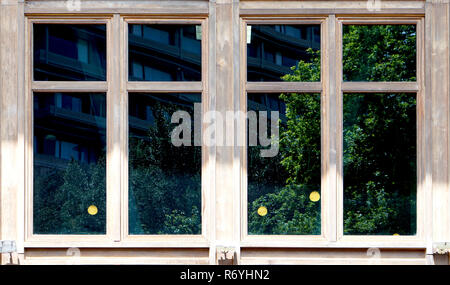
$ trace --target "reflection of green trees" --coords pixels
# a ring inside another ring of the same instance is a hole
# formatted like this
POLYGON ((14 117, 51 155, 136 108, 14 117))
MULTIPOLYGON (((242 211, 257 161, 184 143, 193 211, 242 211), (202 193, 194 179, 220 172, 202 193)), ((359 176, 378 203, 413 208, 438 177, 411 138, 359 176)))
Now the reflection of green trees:
POLYGON ((175 147, 170 140, 170 133, 175 125, 170 124, 170 118, 173 113, 181 109, 190 112, 193 119, 192 109, 158 102, 152 105, 152 113, 155 120, 144 137, 130 133, 129 146, 129 204, 130 208, 129 231, 133 234, 199 234, 201 230, 201 218, 200 214, 201 204, 201 178, 200 174, 201 164, 201 147, 187 146, 175 147))
POLYGON ((415 96, 410 94, 377 94, 367 95, 353 94, 344 96, 344 123, 344 205, 345 209, 344 216, 345 233, 362 234, 366 233, 403 234, 413 234, 415 230, 416 176, 416 103, 415 96))
MULTIPOLYGON (((344 229, 346 234, 411 234, 415 233, 416 205, 416 160, 415 96, 406 94, 364 95, 344 95, 344 229)), ((250 234, 320 234, 320 202, 311 202, 308 197, 311 191, 320 191, 320 97, 315 94, 281 94, 280 99, 286 103, 285 121, 280 128, 280 154, 273 158, 260 158, 259 147, 249 147, 248 224, 250 234), (269 211, 263 218, 256 213, 259 206, 265 206, 269 211)), ((170 141, 170 131, 174 128, 169 122, 170 116, 179 106, 157 103, 152 106, 154 122, 146 134, 130 134, 129 145, 129 229, 131 234, 199 234, 201 226, 201 197, 200 184, 201 154, 200 147, 174 147, 170 141)), ((104 158, 94 165, 84 165, 72 160, 64 170, 35 171, 34 190, 34 227, 36 233, 104 233, 106 220, 105 165, 104 158), (86 210, 90 205, 96 205, 99 210, 98 215, 90 216, 86 210)), ((410 26, 345 26, 343 54, 344 80, 406 81, 415 79, 415 29, 410 26)), ((293 69, 294 73, 282 77, 286 81, 318 81, 320 77, 320 53, 310 50, 312 58, 309 62, 301 61, 293 69)))
POLYGON ((416 78, 416 30, 415 25, 373 25, 369 26, 349 25, 344 25, 343 48, 343 58, 344 80, 353 81, 414 81, 416 78))
POLYGON ((34 191, 34 232, 38 234, 104 234, 106 229, 105 161, 102 157, 97 164, 83 165, 74 160, 70 161, 64 170, 57 169, 35 168, 34 191), (97 215, 90 215, 87 210, 90 205, 95 205, 98 209, 97 215))
MULTIPOLYGON (((152 111, 155 121, 149 128, 148 132, 140 136, 130 132, 129 149, 129 230, 131 234, 199 234, 201 230, 201 194, 200 187, 201 152, 200 147, 174 147, 170 140, 170 131, 174 128, 170 123, 170 115, 180 107, 157 103, 152 106, 152 111)), ((103 156, 96 164, 81 164, 74 160, 70 161, 64 170, 42 168, 39 172, 35 170, 34 193, 34 225, 35 233, 76 234, 105 234, 106 208, 105 160, 103 156), (97 205, 99 214, 92 216, 86 211, 90 205, 97 205)))
MULTIPOLYGON (((286 103, 286 121, 280 125, 280 152, 275 158, 259 158, 259 148, 249 147, 249 186, 248 190, 249 196, 249 233, 254 234, 320 234, 320 204, 309 200, 309 194, 313 191, 320 191, 320 95, 314 94, 281 94, 280 99, 286 103), (261 206, 265 206, 268 210, 267 215, 262 217, 257 214, 257 209, 261 206)), ((283 76, 284 81, 315 81, 320 80, 320 59, 319 52, 310 51, 313 60, 309 62, 301 61, 298 66, 293 68, 294 73, 283 76)))
MULTIPOLYGON (((344 231, 348 234, 415 234, 416 202, 416 160, 415 96, 408 94, 373 94, 359 95, 344 95, 344 231)), ((249 234, 320 234, 320 205, 309 200, 308 194, 320 185, 320 100, 317 95, 307 94, 282 94, 279 98, 286 103, 286 121, 280 128, 280 152, 277 158, 259 158, 257 148, 249 148, 249 234), (257 209, 261 206, 268 207, 268 214, 262 217, 257 214, 257 209), (274 172, 280 165, 284 168, 279 172, 274 172), (263 165, 262 169, 254 168, 263 165)), ((415 26, 396 26, 345 26, 343 55, 344 79, 349 80, 374 81, 415 81, 415 26)), ((301 61, 293 69, 294 73, 283 77, 284 81, 318 81, 320 77, 320 52, 309 50, 312 58, 309 62, 301 61)))

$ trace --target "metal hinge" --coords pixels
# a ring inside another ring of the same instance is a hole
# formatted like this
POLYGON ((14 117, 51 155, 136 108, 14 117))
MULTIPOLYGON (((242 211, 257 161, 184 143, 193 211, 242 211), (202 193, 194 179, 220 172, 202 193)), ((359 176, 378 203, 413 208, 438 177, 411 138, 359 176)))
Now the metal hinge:
POLYGON ((3 240, 1 241, 0 242, 0 253, 13 253, 17 251, 16 244, 16 242, 15 241, 7 240, 3 240))

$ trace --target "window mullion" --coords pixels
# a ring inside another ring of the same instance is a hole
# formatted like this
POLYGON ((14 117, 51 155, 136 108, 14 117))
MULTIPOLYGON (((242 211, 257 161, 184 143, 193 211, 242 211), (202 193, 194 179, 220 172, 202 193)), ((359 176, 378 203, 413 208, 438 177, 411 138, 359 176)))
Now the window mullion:
POLYGON ((322 219, 322 231, 327 240, 333 242, 337 241, 338 221, 337 215, 338 211, 337 205, 338 191, 340 183, 338 174, 340 170, 339 164, 341 155, 341 151, 339 141, 339 133, 340 125, 339 121, 340 79, 340 67, 341 63, 339 53, 339 45, 340 39, 338 35, 338 25, 335 15, 330 15, 325 24, 324 49, 323 74, 324 92, 322 96, 322 154, 322 180, 324 192, 322 219))
POLYGON ((123 126, 121 119, 121 84, 120 71, 122 67, 120 59, 120 30, 120 16, 116 13, 108 24, 107 43, 107 72, 108 76, 107 121, 107 178, 106 182, 107 188, 107 234, 109 238, 115 241, 120 241, 120 213, 121 199, 120 195, 121 191, 121 174, 120 176, 122 166, 121 155, 122 148, 121 133, 123 126))

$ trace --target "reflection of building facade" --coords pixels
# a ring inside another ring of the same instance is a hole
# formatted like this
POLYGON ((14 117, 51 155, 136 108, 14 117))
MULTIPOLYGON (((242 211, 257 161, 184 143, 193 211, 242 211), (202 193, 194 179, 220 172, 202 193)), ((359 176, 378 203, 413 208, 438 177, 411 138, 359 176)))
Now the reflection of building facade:
MULTIPOLYGON (((194 103, 201 103, 201 94, 191 94, 173 93, 169 94, 149 93, 144 94, 130 93, 128 98, 129 112, 129 136, 137 136, 144 139, 148 137, 149 128, 155 125, 156 116, 155 111, 158 111, 156 104, 160 104, 159 108, 162 110, 164 106, 173 110, 185 110, 191 115, 191 125, 193 128, 194 114, 194 103)), ((163 112, 164 120, 169 123, 172 114, 163 112)))
MULTIPOLYGON (((129 81, 201 81, 201 27, 193 25, 129 25, 129 81)), ((105 26, 101 25, 68 26, 64 27, 53 25, 34 25, 35 41, 36 48, 34 53, 35 71, 35 80, 106 80, 106 40, 105 26)), ((320 27, 316 25, 253 25, 250 30, 251 38, 247 48, 248 81, 279 81, 281 76, 292 72, 291 68, 301 60, 309 61, 308 47, 318 51, 320 47, 320 27)))
MULTIPOLYGON (((35 163, 46 165, 45 159, 51 159, 53 163, 73 159, 86 163, 95 162, 96 153, 104 151, 104 147, 92 141, 95 136, 105 136, 106 100, 104 95, 94 96, 56 93, 35 95, 36 121, 45 125, 35 124, 35 163), (89 98, 96 98, 97 102, 89 102, 89 98), (47 114, 51 119, 45 120, 47 114)), ((189 25, 129 25, 129 80, 172 81, 201 81, 201 26, 189 25)), ((101 25, 65 26, 57 25, 34 25, 35 41, 34 61, 35 65, 35 80, 106 80, 106 60, 105 27, 101 25)), ((248 72, 249 80, 278 80, 282 75, 290 73, 291 67, 297 64, 299 60, 309 60, 307 48, 318 49, 320 44, 320 31, 318 26, 304 26, 279 25, 275 26, 251 26, 251 42, 248 46, 248 72)), ((135 99, 130 99, 130 128, 133 132, 144 133, 152 123, 151 107, 140 101, 138 95, 135 99)), ((280 101, 277 94, 266 94, 262 96, 250 96, 249 109, 256 110, 280 111, 282 119, 285 111, 284 103, 280 101)), ((188 104, 192 97, 181 95, 174 104, 180 104, 184 99, 188 104)), ((157 100, 165 100, 160 96, 153 96, 157 100)), ((168 100, 176 98, 171 95, 168 100)))
POLYGON ((129 81, 201 81, 201 27, 192 25, 129 25, 129 81))
POLYGON ((34 95, 34 158, 35 170, 41 169, 39 167, 65 169, 66 163, 72 159, 84 163, 95 163, 101 155, 105 155, 106 141, 106 102, 104 94, 47 93, 38 93, 34 95))
POLYGON ((292 73, 292 67, 297 65, 300 60, 308 61, 311 58, 307 51, 310 47, 315 51, 320 49, 320 26, 316 25, 312 26, 308 25, 254 25, 247 31, 251 33, 250 42, 247 46, 247 76, 248 81, 280 81, 281 76, 292 73))
MULTIPOLYGON (((281 81, 281 77, 292 72, 292 67, 296 66, 300 60, 307 62, 310 60, 309 47, 315 51, 320 50, 320 26, 316 25, 253 25, 249 27, 247 32, 250 33, 250 40, 247 44, 247 81, 281 81)), ((260 94, 256 96, 249 94, 248 99, 249 110, 253 110, 270 111, 279 111, 282 122, 285 120, 285 104, 279 98, 279 94, 260 94)))
POLYGON ((49 80, 66 81, 79 80, 102 81, 106 80, 106 29, 105 25, 47 25, 33 24, 34 34, 34 80, 49 80))

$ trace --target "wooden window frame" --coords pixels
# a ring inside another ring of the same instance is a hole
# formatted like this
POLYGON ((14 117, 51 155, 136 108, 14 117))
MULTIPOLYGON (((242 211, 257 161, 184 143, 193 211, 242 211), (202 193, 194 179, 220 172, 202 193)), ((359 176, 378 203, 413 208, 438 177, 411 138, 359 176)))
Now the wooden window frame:
MULTIPOLYGON (((424 65, 425 57, 424 24, 425 20, 423 16, 414 17, 401 15, 364 17, 358 16, 339 16, 331 15, 320 17, 275 17, 247 16, 241 18, 241 80, 247 84, 242 91, 241 111, 246 111, 247 101, 247 93, 281 93, 285 92, 308 93, 321 93, 321 235, 249 235, 247 221, 247 148, 245 147, 241 154, 242 171, 241 176, 241 245, 247 247, 395 247, 418 248, 427 246, 426 232, 431 230, 429 226, 430 209, 429 204, 431 186, 425 175, 425 162, 430 159, 431 151, 430 139, 425 135, 430 123, 427 119, 429 110, 425 106, 425 78, 424 65), (344 201, 343 190, 343 93, 415 93, 417 100, 417 199, 417 230, 415 235, 407 236, 367 235, 344 235, 343 224, 344 201), (321 82, 247 82, 247 64, 246 60, 247 46, 246 40, 247 24, 321 24, 321 82), (412 24, 416 26, 416 82, 344 82, 342 64, 343 26, 353 24, 369 25, 412 24)), ((246 124, 245 120, 240 124, 246 124)))
MULTIPOLYGON (((202 146, 202 186, 201 235, 128 235, 128 93, 181 93, 202 93, 202 102, 207 102, 207 64, 208 30, 206 17, 192 16, 130 16, 115 14, 111 16, 66 16, 62 15, 52 16, 26 16, 25 69, 25 116, 26 120, 25 135, 26 144, 25 151, 25 237, 24 246, 30 248, 49 247, 129 247, 200 248, 209 247, 209 221, 210 195, 206 188, 208 179, 207 146, 202 146), (107 98, 107 124, 106 128, 107 144, 106 192, 106 233, 98 235, 33 234, 33 92, 98 92, 105 93, 107 98), (200 82, 154 82, 128 81, 128 23, 135 24, 196 24, 202 26, 202 77, 200 82), (34 23, 43 24, 106 24, 106 81, 33 81, 33 27, 34 23)), ((202 104, 202 114, 207 110, 207 104, 202 104)))
MULTIPOLYGON (((286 92, 309 93, 316 93, 321 94, 321 106, 325 99, 324 93, 323 78, 325 74, 323 67, 323 63, 328 54, 328 50, 325 45, 326 41, 323 40, 327 33, 327 17, 272 17, 268 18, 252 17, 242 17, 240 26, 241 32, 240 46, 241 60, 241 79, 242 84, 240 110, 245 113, 247 112, 247 93, 281 93, 286 92), (272 24, 320 25, 321 40, 320 44, 321 50, 321 81, 317 82, 247 82, 247 25, 272 24)), ((240 136, 242 139, 241 145, 243 145, 240 158, 241 162, 241 210, 241 245, 247 247, 297 247, 320 246, 325 244, 329 234, 325 225, 328 218, 330 216, 328 211, 329 195, 328 191, 323 191, 326 181, 323 175, 321 177, 321 235, 248 235, 248 211, 247 170, 247 121, 244 117, 240 123, 245 127, 241 128, 244 133, 240 136)), ((323 133, 324 120, 321 119, 321 133, 323 133)), ((324 148, 321 146, 321 156, 325 157, 324 148)), ((324 169, 324 159, 321 159, 321 169, 324 169)), ((325 116, 323 107, 321 107, 321 117, 325 116)), ((321 135, 321 145, 323 145, 325 136, 321 135)))
POLYGON ((111 17, 94 17, 90 18, 82 17, 54 17, 45 16, 41 17, 26 17, 25 33, 26 37, 25 44, 25 109, 26 111, 24 115, 26 124, 25 127, 25 236, 24 247, 55 247, 67 244, 70 246, 76 246, 82 244, 87 246, 105 244, 111 243, 114 234, 110 223, 114 215, 114 204, 112 183, 109 182, 112 171, 110 164, 114 156, 111 151, 111 142, 110 138, 112 129, 110 127, 112 123, 111 110, 112 101, 115 99, 110 85, 111 79, 111 48, 115 48, 109 44, 111 40, 111 17), (107 146, 106 200, 106 234, 84 235, 33 234, 33 227, 33 128, 33 92, 97 92, 106 94, 107 110, 106 126, 107 146), (106 27, 106 69, 107 77, 105 81, 34 81, 33 76, 33 24, 104 24, 106 27))
POLYGON ((346 244, 355 246, 366 245, 381 247, 388 247, 394 245, 398 247, 426 247, 426 232, 430 230, 427 220, 430 209, 427 205, 427 193, 431 192, 431 185, 427 184, 424 170, 426 161, 431 159, 431 143, 429 137, 425 136, 426 130, 432 127, 426 119, 429 115, 425 107, 425 84, 424 61, 425 63, 424 17, 397 16, 393 17, 374 17, 370 19, 354 16, 356 17, 337 17, 337 42, 339 42, 337 56, 338 68, 338 82, 340 82, 340 92, 338 89, 338 104, 339 108, 337 133, 340 145, 338 149, 338 179, 337 188, 338 222, 337 241, 346 244), (350 93, 416 93, 416 123, 417 129, 416 133, 417 173, 417 181, 416 234, 395 236, 391 235, 344 235, 343 222, 344 209, 343 166, 343 94, 350 93), (410 82, 344 82, 342 66, 342 47, 343 25, 391 25, 410 24, 416 26, 416 81, 410 82))
MULTIPOLYGON (((122 122, 123 129, 122 134, 123 137, 122 150, 123 155, 128 153, 128 95, 130 92, 137 93, 201 93, 202 103, 202 114, 206 113, 207 92, 207 59, 208 39, 207 41, 208 29, 207 22, 205 17, 160 17, 138 16, 124 16, 121 20, 122 41, 123 45, 122 51, 124 55, 121 57, 124 73, 122 77, 123 84, 127 87, 123 95, 124 112, 126 112, 123 117, 122 122), (128 81, 128 24, 189 24, 202 26, 201 81, 185 82, 128 81)), ((167 247, 209 247, 209 229, 208 225, 209 219, 210 194, 207 190, 208 172, 206 168, 207 164, 207 146, 202 144, 201 197, 202 197, 201 205, 201 234, 197 235, 130 235, 128 231, 128 155, 123 159, 122 176, 123 177, 121 201, 122 201, 121 210, 121 239, 124 244, 136 246, 167 247)))

